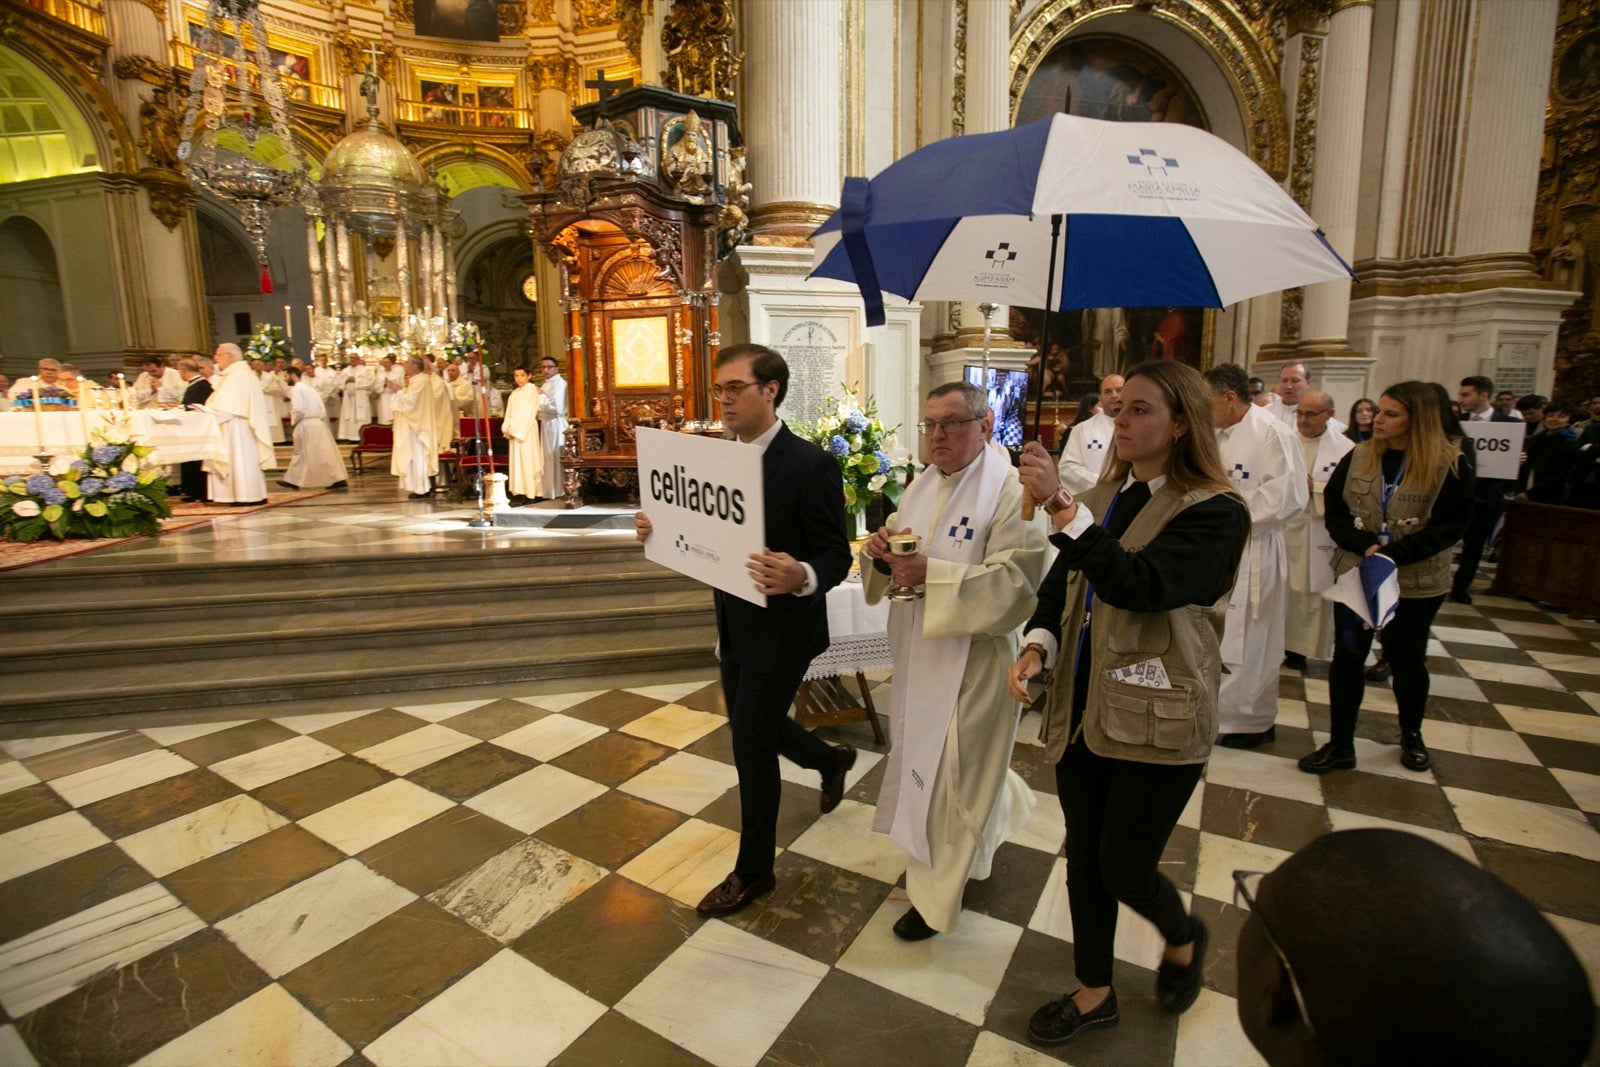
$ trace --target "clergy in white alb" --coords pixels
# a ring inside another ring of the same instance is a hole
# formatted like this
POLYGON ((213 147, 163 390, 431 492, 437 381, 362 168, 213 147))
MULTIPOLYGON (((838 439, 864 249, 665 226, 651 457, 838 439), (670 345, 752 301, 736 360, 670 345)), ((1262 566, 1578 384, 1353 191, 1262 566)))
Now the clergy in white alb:
POLYGON ((1058 466, 1060 480, 1070 493, 1084 493, 1097 482, 1113 442, 1115 416, 1120 412, 1123 377, 1116 373, 1103 378, 1100 385, 1099 413, 1072 427, 1063 446, 1058 466))
POLYGON ((1300 398, 1297 417, 1298 437, 1307 474, 1310 506, 1285 525, 1285 540, 1288 565, 1288 587, 1285 644, 1289 665, 1303 669, 1306 659, 1330 660, 1333 652, 1333 604, 1320 595, 1333 581, 1332 558, 1334 545, 1325 528, 1323 492, 1331 474, 1342 458, 1354 448, 1354 442, 1330 428, 1335 408, 1333 399, 1326 392, 1307 390, 1300 398))
POLYGON ((541 442, 544 458, 539 496, 554 500, 564 494, 561 461, 566 426, 567 398, 567 384, 561 374, 559 364, 553 357, 546 356, 541 359, 542 381, 539 388, 541 394, 539 414, 541 442))
POLYGON ((331 427, 338 425, 341 403, 341 380, 336 370, 329 365, 329 357, 320 355, 314 362, 314 375, 308 373, 307 377, 314 388, 323 399, 327 419, 331 427))
POLYGON ((427 496, 431 491, 433 478, 438 474, 438 444, 434 391, 430 383, 437 380, 425 372, 420 357, 410 357, 404 364, 405 387, 389 386, 391 406, 394 417, 394 442, 391 457, 391 473, 399 479, 399 488, 416 497, 427 496))
POLYGON ((387 386, 392 381, 397 389, 405 386, 405 376, 403 367, 397 364, 392 356, 386 355, 380 358, 379 367, 374 371, 375 415, 377 424, 386 426, 392 425, 393 417, 391 406, 392 393, 387 386))
POLYGON ((258 361, 251 361, 250 365, 257 377, 267 400, 271 423, 270 431, 271 439, 274 444, 286 443, 289 439, 284 429, 284 422, 289 410, 289 386, 286 380, 275 374, 271 368, 258 361))
POLYGON ((342 399, 340 410, 337 436, 340 441, 359 441, 361 428, 372 421, 372 393, 374 382, 373 372, 360 357, 355 357, 338 374, 342 399))
POLYGON ((258 377, 244 360, 237 344, 226 342, 218 345, 213 355, 218 369, 213 392, 204 405, 217 417, 228 455, 225 469, 219 464, 208 465, 208 497, 212 502, 245 504, 266 502, 267 494, 266 480, 262 471, 278 465, 270 430, 275 421, 258 377))
POLYGON ((460 423, 456 401, 445 379, 437 373, 429 373, 427 387, 430 392, 435 428, 435 438, 439 452, 450 450, 459 435, 460 423))
POLYGON ((1218 697, 1219 743, 1228 747, 1252 747, 1274 738, 1279 672, 1283 657, 1288 565, 1284 536, 1286 523, 1305 510, 1309 499, 1304 462, 1296 434, 1264 409, 1249 402, 1246 372, 1235 364, 1223 364, 1205 372, 1213 394, 1213 416, 1223 469, 1251 512, 1251 532, 1226 615, 1221 654, 1225 668, 1218 697))
POLYGON ((343 486, 347 478, 346 468, 326 419, 325 407, 320 396, 296 368, 285 370, 285 376, 290 385, 291 418, 294 445, 293 458, 282 480, 291 487, 301 489, 343 486))
POLYGON ((467 356, 463 363, 463 376, 471 382, 475 390, 483 389, 490 417, 500 417, 504 409, 502 395, 493 380, 492 374, 487 366, 482 360, 481 350, 476 350, 467 356))
POLYGON ((915 941, 955 927, 967 879, 987 879, 995 849, 1029 820, 1034 804, 1033 792, 1009 766, 1021 708, 1005 691, 1005 672, 1016 657, 1019 628, 1030 616, 1050 555, 1042 513, 1032 522, 1020 518, 1022 491, 1005 450, 991 440, 994 421, 981 391, 963 382, 934 388, 924 406, 930 467, 908 488, 897 513, 863 546, 862 571, 868 603, 883 599, 893 582, 924 588, 923 599, 891 602, 889 631, 895 667, 891 689, 891 747, 873 825, 909 854, 905 885, 913 908, 894 925, 896 936, 915 941), (921 552, 904 558, 888 554, 888 536, 908 530, 921 536, 921 552))
MULTIPOLYGON (((1296 429, 1299 400, 1311 387, 1308 369, 1304 363, 1295 362, 1284 365, 1279 372, 1279 381, 1276 390, 1266 394, 1266 403, 1258 404, 1292 431, 1296 429)), ((1335 434, 1342 434, 1346 427, 1336 416, 1330 419, 1329 427, 1335 434)))
POLYGON ((479 413, 479 398, 471 379, 463 373, 461 365, 455 361, 446 365, 445 372, 445 382, 450 392, 454 404, 457 417, 464 418, 476 417, 479 413))
POLYGON ((508 442, 509 481, 508 492, 512 499, 540 497, 543 457, 538 418, 540 393, 527 370, 519 367, 512 372, 517 387, 508 396, 502 428, 508 442))
POLYGON ((178 405, 186 387, 176 370, 166 366, 162 360, 153 358, 144 360, 142 373, 135 379, 132 392, 135 406, 142 409, 151 409, 178 405))

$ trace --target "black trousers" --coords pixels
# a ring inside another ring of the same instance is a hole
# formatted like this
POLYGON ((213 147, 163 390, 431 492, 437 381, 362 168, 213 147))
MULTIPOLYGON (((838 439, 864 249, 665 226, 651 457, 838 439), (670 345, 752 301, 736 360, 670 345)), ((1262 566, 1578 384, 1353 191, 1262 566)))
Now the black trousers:
POLYGON ((776 830, 781 784, 777 758, 782 755, 798 765, 822 773, 834 768, 834 748, 797 724, 788 713, 807 665, 776 672, 747 671, 725 657, 721 664, 721 684, 729 715, 740 794, 741 836, 735 871, 745 883, 771 872, 774 863, 776 830))
POLYGON ((1185 945, 1195 938, 1195 927, 1173 883, 1159 872, 1159 863, 1169 837, 1204 770, 1205 764, 1156 764, 1106 758, 1094 754, 1080 738, 1069 747, 1056 767, 1058 793, 1066 822, 1067 888, 1074 931, 1075 975, 1085 987, 1111 986, 1119 901, 1153 923, 1169 945, 1185 945))
MULTIPOLYGON (((1382 631, 1383 648, 1392 673, 1392 684, 1402 733, 1420 730, 1431 685, 1425 660, 1429 629, 1444 599, 1442 595, 1428 598, 1402 598, 1390 623, 1382 631)), ((1365 692, 1364 664, 1375 635, 1358 616, 1344 605, 1335 604, 1335 649, 1329 675, 1331 742, 1344 747, 1352 746, 1356 720, 1365 692)))
POLYGON ((207 499, 207 476, 202 467, 202 460, 184 462, 179 465, 180 476, 179 480, 180 490, 189 500, 200 501, 207 499))
POLYGON ((1497 493, 1489 502, 1475 502, 1461 545, 1458 565, 1452 583, 1452 594, 1466 594, 1476 574, 1486 545, 1499 520, 1504 508, 1503 496, 1497 493))

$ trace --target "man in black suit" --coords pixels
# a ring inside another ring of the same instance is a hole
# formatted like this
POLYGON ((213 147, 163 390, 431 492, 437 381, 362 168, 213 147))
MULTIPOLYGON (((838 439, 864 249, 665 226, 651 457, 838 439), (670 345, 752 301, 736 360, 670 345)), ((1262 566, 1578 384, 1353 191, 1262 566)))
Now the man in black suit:
MULTIPOLYGON (((186 384, 181 403, 184 408, 202 407, 213 391, 213 386, 200 372, 198 364, 192 360, 184 359, 177 364, 177 373, 186 384)), ((202 468, 202 461, 197 460, 180 463, 180 492, 185 499, 198 502, 206 499, 207 476, 202 468)))
MULTIPOLYGON (((730 720, 741 801, 741 839, 734 871, 698 904, 698 913, 710 917, 734 914, 775 887, 773 865, 780 792, 779 755, 822 776, 821 810, 826 814, 839 804, 856 751, 848 745, 830 746, 795 723, 787 713, 808 665, 829 645, 825 595, 847 575, 851 561, 845 521, 841 475, 836 461, 816 446, 795 436, 775 415, 787 391, 788 367, 780 355, 768 347, 746 344, 724 349, 717 358, 713 394, 720 401, 724 427, 742 442, 762 448, 766 549, 750 556, 747 568, 756 590, 768 598, 766 607, 715 591, 722 689, 730 720)), ((636 533, 642 542, 653 532, 648 517, 636 513, 636 533)))
MULTIPOLYGON (((1514 486, 1515 480, 1478 478, 1474 482, 1474 508, 1464 536, 1449 598, 1456 603, 1471 604, 1470 586, 1475 576, 1486 544, 1502 514, 1504 497, 1514 486)), ((1521 421, 1517 416, 1504 414, 1491 405, 1494 384, 1486 376, 1470 376, 1461 380, 1458 395, 1462 422, 1475 421, 1516 422, 1521 421)))

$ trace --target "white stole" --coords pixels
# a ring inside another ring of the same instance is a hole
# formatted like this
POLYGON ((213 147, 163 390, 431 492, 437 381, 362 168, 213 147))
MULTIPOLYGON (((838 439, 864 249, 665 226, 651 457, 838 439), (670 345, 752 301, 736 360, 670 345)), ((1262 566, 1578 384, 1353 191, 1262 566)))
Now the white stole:
MULTIPOLYGON (((892 841, 920 863, 931 865, 928 822, 931 798, 967 664, 971 635, 931 638, 922 635, 925 601, 891 602, 889 628, 894 664, 890 719, 897 735, 893 739, 901 770, 888 832, 892 841)), ((1007 452, 991 440, 963 472, 934 528, 932 515, 942 476, 934 469, 912 483, 901 502, 897 521, 923 537, 923 553, 930 558, 962 563, 982 562, 985 553, 988 527, 1006 480, 1013 472, 1007 452)))

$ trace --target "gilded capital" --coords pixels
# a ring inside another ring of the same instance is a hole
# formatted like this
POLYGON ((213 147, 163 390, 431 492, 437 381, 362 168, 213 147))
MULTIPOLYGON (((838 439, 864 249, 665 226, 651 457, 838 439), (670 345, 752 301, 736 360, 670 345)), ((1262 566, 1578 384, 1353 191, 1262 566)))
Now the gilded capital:
POLYGON ((165 86, 173 83, 173 70, 167 64, 145 55, 130 54, 117 57, 113 63, 113 71, 119 80, 140 80, 156 86, 165 86))

